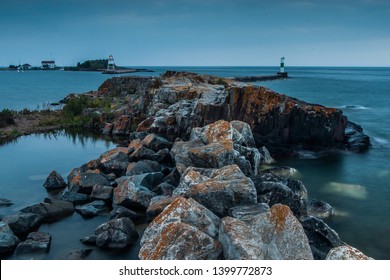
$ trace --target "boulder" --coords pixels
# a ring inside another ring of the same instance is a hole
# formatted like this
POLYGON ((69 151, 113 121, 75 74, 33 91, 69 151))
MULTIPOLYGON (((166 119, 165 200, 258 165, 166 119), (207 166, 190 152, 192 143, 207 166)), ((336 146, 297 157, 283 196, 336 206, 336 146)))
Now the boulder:
POLYGON ((3 198, 0 198, 0 207, 7 207, 13 205, 13 202, 11 200, 3 198))
POLYGON ((156 152, 163 149, 167 148, 169 149, 173 146, 171 145, 173 144, 163 137, 159 136, 155 134, 150 134, 146 136, 142 141, 143 146, 147 147, 147 148, 151 149, 156 152))
POLYGON ((10 228, 7 223, 0 221, 0 256, 13 252, 19 242, 19 239, 15 236, 13 232, 10 228))
POLYGON ((109 219, 115 219, 125 217, 129 218, 133 221, 136 221, 144 217, 144 216, 125 207, 119 205, 115 205, 110 213, 109 219))
POLYGON ((274 167, 262 170, 260 173, 261 174, 270 174, 282 177, 291 177, 298 173, 298 171, 294 168, 286 166, 276 166, 278 167, 274 167))
POLYGON ((127 166, 126 174, 127 176, 138 175, 146 173, 159 172, 161 171, 161 166, 156 162, 148 160, 141 160, 143 161, 133 162, 129 163, 128 168, 127 166))
POLYGON ((81 172, 77 177, 74 177, 69 186, 71 192, 77 192, 86 194, 90 195, 94 186, 109 186, 110 184, 108 180, 102 175, 98 173, 85 173, 81 172))
POLYGON ((96 246, 96 235, 91 235, 80 239, 80 242, 86 245, 89 245, 96 246))
POLYGON ((222 169, 206 169, 190 167, 185 171, 182 177, 181 182, 178 187, 174 192, 174 194, 184 194, 184 196, 192 198, 212 211, 219 217, 227 216, 229 208, 239 205, 252 204, 257 203, 257 199, 256 190, 252 181, 243 174, 237 165, 230 165, 220 168, 222 169))
POLYGON ((8 216, 3 217, 2 220, 3 222, 7 223, 12 231, 18 238, 23 239, 31 232, 32 232, 38 229, 41 224, 42 217, 36 214, 28 213, 19 213, 21 214, 16 214, 8 216))
POLYGON ((348 123, 345 130, 345 140, 347 144, 348 149, 354 152, 363 152, 367 150, 369 148, 370 144, 370 140, 369 136, 365 135, 363 131, 362 127, 352 122, 348 122, 348 123))
POLYGON ((282 177, 268 173, 260 174, 256 176, 252 176, 251 179, 253 182, 257 192, 257 196, 258 202, 266 203, 270 206, 277 204, 283 204, 289 206, 292 211, 298 218, 307 216, 306 195, 306 190, 303 185, 295 180, 282 177), (292 185, 292 189, 288 187, 292 185))
POLYGON ((31 213, 36 214, 42 217, 42 222, 53 222, 61 219, 65 217, 73 214, 74 210, 73 204, 69 202, 60 200, 54 199, 45 198, 44 202, 39 203, 31 206, 26 207, 20 210, 21 212, 26 213, 31 213))
POLYGON ((162 172, 153 172, 151 173, 144 173, 139 175, 127 176, 125 177, 129 178, 127 180, 132 182, 136 185, 134 186, 139 186, 144 187, 152 191, 154 191, 157 185, 160 184, 164 176, 162 172))
POLYGON ((101 200, 96 200, 92 202, 84 205, 80 205, 75 207, 76 212, 77 212, 82 216, 88 218, 90 218, 96 216, 100 214, 108 211, 108 208, 105 202, 101 200))
POLYGON ((131 208, 148 208, 149 204, 152 197, 156 196, 156 194, 152 192, 148 189, 140 185, 136 186, 133 182, 132 176, 123 176, 116 180, 118 185, 114 190, 113 197, 113 206, 119 205, 131 208))
POLYGON ((291 211, 289 207, 281 204, 276 204, 271 207, 269 211, 256 215, 250 220, 244 222, 231 217, 226 217, 222 219, 221 226, 219 232, 219 241, 221 242, 225 259, 235 259, 239 258, 246 259, 289 260, 313 259, 313 257, 308 240, 302 227, 291 211))
POLYGON ((58 198, 59 198, 59 200, 67 201, 73 203, 74 205, 78 205, 86 203, 89 201, 89 198, 87 194, 80 193, 74 192, 64 191, 62 192, 61 192, 58 198))
POLYGON ((324 260, 331 249, 335 247, 341 246, 346 244, 340 239, 337 233, 321 220, 315 217, 310 216, 305 218, 300 221, 308 238, 311 249, 313 253, 314 259, 324 260))
POLYGON ((99 168, 106 174, 113 173, 118 177, 122 176, 125 174, 129 161, 128 150, 127 148, 123 148, 119 147, 121 148, 116 148, 108 151, 104 153, 100 156, 98 160, 99 164, 99 168))
POLYGON ((347 245, 342 245, 344 246, 339 246, 334 248, 330 250, 326 258, 326 260, 371 260, 373 259, 367 256, 357 249, 351 246, 347 245))
POLYGON ((178 197, 173 200, 171 204, 164 209, 147 227, 141 239, 141 249, 139 253, 140 259, 170 259, 174 260, 183 259, 217 259, 221 252, 221 245, 214 239, 218 236, 219 218, 209 210, 192 199, 186 199, 182 197, 178 197))
POLYGON ((112 135, 126 135, 129 133, 131 126, 131 117, 127 115, 123 115, 119 117, 116 120, 113 125, 112 132, 111 130, 112 135))
POLYGON ((51 240, 51 236, 49 233, 41 232, 31 232, 27 237, 27 239, 23 242, 19 243, 15 251, 15 255, 33 254, 40 253, 48 253, 50 248, 51 240))
POLYGON ((96 241, 96 246, 103 248, 124 248, 129 246, 133 244, 137 240, 139 236, 131 219, 124 217, 112 220, 97 227, 95 231, 96 241))
POLYGON ((166 182, 163 182, 155 187, 155 189, 160 190, 161 190, 161 194, 165 196, 170 196, 172 195, 175 188, 176 187, 166 182))
POLYGON ((52 171, 49 175, 45 181, 43 185, 48 191, 53 190, 64 188, 67 186, 67 185, 61 175, 55 171, 52 171))
POLYGON ((243 205, 235 206, 229 209, 228 214, 229 212, 229 216, 233 217, 240 220, 244 221, 252 219, 254 215, 255 215, 263 213, 268 212, 270 208, 267 203, 255 203, 257 204, 243 205))
POLYGON ((310 216, 314 216, 322 219, 331 217, 331 216, 335 215, 335 211, 329 203, 323 201, 312 199, 314 200, 310 200, 307 204, 307 214, 310 216))
POLYGON ((161 195, 160 196, 156 196, 152 198, 148 207, 146 211, 147 220, 150 222, 151 221, 156 217, 171 203, 173 198, 169 196, 165 196, 161 195))
POLYGON ((106 186, 97 185, 93 186, 91 194, 91 199, 101 200, 105 201, 109 201, 112 200, 113 194, 113 187, 109 186, 106 186))

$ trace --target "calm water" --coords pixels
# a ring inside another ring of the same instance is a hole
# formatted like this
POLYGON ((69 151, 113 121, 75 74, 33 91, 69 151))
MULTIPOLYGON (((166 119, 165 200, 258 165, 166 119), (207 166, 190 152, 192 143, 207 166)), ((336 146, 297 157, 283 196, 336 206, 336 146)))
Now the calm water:
MULTIPOLYGON (((331 203, 340 215, 325 221, 339 233, 344 241, 360 249, 366 254, 378 259, 390 259, 390 218, 387 214, 390 210, 390 121, 390 68, 326 68, 292 67, 287 69, 292 78, 285 80, 262 82, 261 84, 277 91, 310 102, 342 109, 349 119, 362 125, 366 133, 372 137, 373 147, 365 154, 340 154, 324 158, 302 159, 292 159, 278 162, 277 165, 289 165, 299 170, 299 176, 309 191, 310 198, 320 199, 331 203)), ((41 201, 47 194, 42 185, 47 174, 54 168, 65 176, 72 168, 97 157, 102 152, 114 146, 111 142, 88 137, 72 136, 63 134, 56 137, 33 136, 23 137, 17 142, 0 147, 0 197, 5 197, 14 201, 15 205, 8 208, 0 208, 1 213, 15 212, 22 207, 41 201)), ((95 90, 107 76, 97 73, 67 72, 39 72, 0 72, 0 109, 5 107, 16 109, 27 107, 35 109, 37 105, 62 99, 67 93, 95 90)), ((77 213, 72 216, 57 223, 42 226, 41 231, 45 230, 53 233, 53 246, 46 258, 62 258, 69 250, 82 247, 78 239, 93 232, 94 228, 103 222, 104 218, 82 219, 77 213)), ((273 67, 173 67, 171 69, 218 75, 226 77, 271 74, 279 70, 273 67)), ((135 258, 137 247, 133 248, 123 253, 94 250, 90 257, 100 259, 135 258)), ((157 75, 165 71, 167 67, 150 67, 155 73, 138 73, 137 75, 157 75)))

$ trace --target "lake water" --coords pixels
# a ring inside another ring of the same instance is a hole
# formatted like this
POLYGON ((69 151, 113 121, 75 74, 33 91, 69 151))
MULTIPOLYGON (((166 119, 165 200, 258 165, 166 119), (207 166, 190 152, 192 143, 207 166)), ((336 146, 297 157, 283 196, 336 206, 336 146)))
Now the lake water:
MULTIPOLYGON (((299 170, 299 177, 308 189, 309 197, 329 202, 338 212, 338 216, 325 220, 329 225, 336 230, 345 242, 360 249, 368 255, 378 259, 390 259, 390 218, 387 214, 390 210, 390 112, 390 68, 329 68, 291 67, 287 69, 290 79, 256 83, 305 101, 342 109, 349 119, 361 125, 372 140, 372 147, 368 152, 361 154, 344 153, 323 158, 299 159, 290 159, 277 162, 278 165, 288 165, 299 170)), ((115 146, 112 142, 88 136, 60 134, 56 137, 49 137, 41 135, 23 137, 15 143, 10 143, 0 147, 0 197, 8 198, 16 202, 13 206, 0 209, 3 215, 40 201, 48 195, 42 185, 47 174, 54 169, 65 175, 73 168, 99 156, 99 154, 115 146)), ((0 110, 4 108, 19 109, 26 107, 33 109, 38 105, 61 100, 67 93, 94 90, 109 76, 96 73, 53 71, 42 71, 18 73, 1 71, 0 76, 0 110)), ((63 257, 69 250, 82 247, 79 238, 91 234, 96 226, 102 223, 104 219, 100 217, 88 220, 82 219, 78 214, 74 215, 59 222, 42 226, 41 230, 53 233, 53 244, 50 252, 45 258, 54 259, 63 257)), ((253 75, 263 75, 275 73, 279 69, 272 67, 149 67, 156 72, 150 73, 139 73, 135 75, 157 75, 168 69, 189 71, 217 75, 227 77, 253 75)), ((136 258, 137 245, 124 252, 115 252, 94 250, 90 258, 103 259, 136 258)))

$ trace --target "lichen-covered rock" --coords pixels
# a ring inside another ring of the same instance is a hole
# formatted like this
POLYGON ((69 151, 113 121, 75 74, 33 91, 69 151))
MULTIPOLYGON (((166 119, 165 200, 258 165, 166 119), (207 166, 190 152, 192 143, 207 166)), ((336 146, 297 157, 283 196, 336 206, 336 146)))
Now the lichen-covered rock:
POLYGON ((155 187, 159 184, 160 184, 164 176, 162 172, 152 172, 150 173, 145 173, 138 175, 126 176, 126 180, 130 182, 133 182, 135 186, 141 186, 146 188, 152 191, 154 191, 155 187))
POLYGON ((15 255, 34 254, 41 253, 45 253, 49 252, 51 241, 51 236, 49 233, 41 232, 31 232, 27 237, 27 239, 23 242, 19 243, 15 251, 15 255))
POLYGON ((243 205, 235 206, 229 209, 228 214, 229 212, 229 216, 236 218, 243 221, 249 220, 253 218, 253 216, 261 213, 268 212, 270 208, 267 203, 255 203, 257 204, 243 205))
POLYGON ((351 246, 347 245, 343 245, 343 246, 336 247, 330 250, 326 258, 326 260, 371 260, 373 259, 367 256, 357 249, 351 246))
POLYGON ((101 200, 96 200, 92 202, 84 205, 80 205, 75 207, 76 212, 77 212, 82 216, 88 218, 96 216, 100 214, 108 211, 108 208, 105 202, 101 200))
POLYGON ((42 217, 42 222, 53 222, 61 219, 74 213, 74 208, 72 203, 65 201, 54 199, 45 198, 44 202, 39 203, 31 206, 26 207, 20 210, 21 212, 26 213, 31 213, 36 214, 42 217))
POLYGON ((141 240, 141 249, 139 253, 140 259, 215 259, 221 254, 221 246, 215 239, 218 234, 218 229, 220 220, 211 211, 199 204, 194 199, 186 199, 182 197, 178 197, 173 200, 171 204, 150 223, 145 231, 141 240))
POLYGON ((143 161, 133 162, 129 163, 129 164, 126 171, 126 175, 128 176, 144 174, 144 173, 159 172, 161 171, 161 167, 157 162, 148 160, 141 160, 143 161))
POLYGON ((3 222, 7 223, 12 231, 17 237, 22 239, 26 237, 29 233, 38 229, 41 224, 42 218, 42 217, 36 214, 28 213, 19 213, 21 214, 16 214, 3 217, 2 220, 3 222))
POLYGON ((131 219, 124 217, 112 220, 97 227, 95 231, 96 241, 96 246, 104 248, 124 248, 133 244, 137 240, 139 236, 131 219))
POLYGON ((80 193, 74 192, 64 191, 59 194, 59 200, 67 201, 73 203, 74 205, 78 205, 83 204, 89 201, 89 198, 87 194, 80 193))
POLYGON ((149 134, 142 140, 142 144, 146 147, 156 152, 163 149, 168 148, 169 150, 172 146, 172 143, 163 137, 159 136, 155 134, 149 134))
POLYGON ((125 173, 129 162, 129 158, 128 154, 129 152, 127 148, 123 148, 119 147, 121 148, 116 148, 108 151, 104 153, 100 156, 98 160, 99 164, 99 168, 106 174, 113 173, 117 176, 123 176, 125 173))
POLYGON ((64 188, 67 186, 67 185, 61 175, 55 171, 52 171, 46 179, 43 185, 48 191, 53 190, 64 188))
POLYGON ((256 190, 252 181, 243 174, 237 165, 231 165, 218 169, 206 169, 190 167, 183 174, 181 182, 177 189, 173 193, 179 195, 184 193, 184 196, 192 198, 212 211, 218 216, 222 217, 227 216, 229 208, 239 205, 252 204, 257 203, 257 197, 256 190))
POLYGON ((13 252, 19 242, 19 240, 14 234, 10 228, 7 223, 0 221, 0 256, 6 254, 13 252))
POLYGON ((132 180, 133 180, 132 176, 123 176, 116 180, 118 186, 114 189, 113 198, 113 206, 119 205, 131 208, 148 208, 149 204, 152 197, 156 196, 156 194, 152 192, 148 189, 140 185, 136 186, 132 180))
POLYGON ((69 184, 69 190, 72 192, 77 192, 85 194, 90 195, 94 186, 109 186, 110 182, 103 175, 99 173, 92 173, 80 172, 72 178, 69 184))
POLYGON ((114 123, 111 132, 114 135, 126 135, 129 133, 131 126, 131 117, 127 115, 123 115, 119 117, 118 117, 116 121, 114 123))
POLYGON ((109 186, 106 186, 96 185, 94 186, 93 186, 90 198, 92 199, 107 201, 112 200, 113 194, 113 187, 109 186))
POLYGON ((315 217, 310 216, 305 218, 300 221, 303 227, 308 238, 311 249, 313 253, 314 259, 324 260, 331 249, 335 247, 341 246, 346 244, 340 239, 337 233, 321 220, 315 217))
POLYGON ((302 227, 291 211, 288 206, 278 204, 271 207, 269 211, 252 217, 252 219, 244 222, 234 218, 228 217, 223 218, 219 234, 219 239, 223 247, 224 257, 227 259, 234 259, 240 257, 244 259, 258 259, 281 260, 313 259, 313 257, 308 240, 302 227))
POLYGON ((165 196, 161 195, 160 196, 156 196, 152 198, 148 207, 146 211, 147 220, 150 222, 151 221, 156 217, 171 203, 173 198, 169 196, 165 196))

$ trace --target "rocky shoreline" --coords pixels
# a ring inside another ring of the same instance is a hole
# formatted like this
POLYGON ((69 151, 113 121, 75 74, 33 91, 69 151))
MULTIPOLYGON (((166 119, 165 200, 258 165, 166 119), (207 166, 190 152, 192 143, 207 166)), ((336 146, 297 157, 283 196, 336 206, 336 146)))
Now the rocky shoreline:
MULTIPOLYGON (((81 243, 96 245, 96 250, 125 249, 141 239, 139 259, 370 259, 360 251, 346 244, 322 219, 335 214, 333 208, 325 202, 307 199, 307 191, 302 181, 294 179, 294 169, 287 167, 269 167, 273 156, 298 156, 303 149, 318 152, 338 150, 365 151, 369 145, 369 139, 358 125, 349 122, 340 110, 306 103, 274 92, 266 88, 253 86, 226 79, 189 73, 168 72, 160 78, 132 77, 111 78, 96 91, 85 94, 92 100, 111 97, 111 113, 103 112, 96 108, 85 108, 82 114, 95 114, 99 116, 90 126, 104 134, 127 136, 128 144, 103 153, 100 157, 72 170, 66 181, 54 170, 43 184, 47 191, 62 190, 56 199, 49 199, 22 209, 18 214, 2 217, 0 224, 0 255, 14 254, 21 258, 32 253, 45 254, 50 249, 51 235, 38 230, 41 224, 54 222, 75 213, 90 218, 99 215, 107 215, 107 221, 86 237, 80 235, 81 243), (137 232, 134 225, 145 222, 149 224, 143 233, 137 232)), ((89 251, 80 244, 80 250, 68 253, 73 258, 87 258, 89 251)), ((72 94, 66 100, 80 97, 72 94)), ((5 206, 13 203, 3 199, 5 206)))

